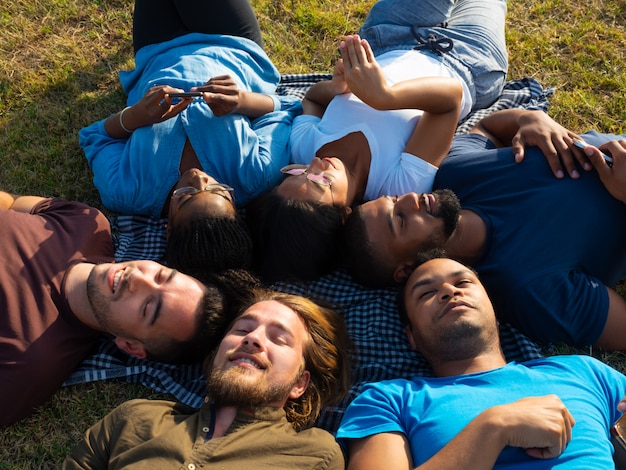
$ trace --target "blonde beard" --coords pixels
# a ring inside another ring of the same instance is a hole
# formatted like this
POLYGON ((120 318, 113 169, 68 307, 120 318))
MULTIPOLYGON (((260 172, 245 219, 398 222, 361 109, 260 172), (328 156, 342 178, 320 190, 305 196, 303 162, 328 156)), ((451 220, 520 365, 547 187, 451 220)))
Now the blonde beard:
POLYGON ((299 372, 290 383, 269 384, 266 380, 266 375, 260 375, 253 380, 249 376, 255 372, 239 367, 235 367, 224 371, 220 369, 212 369, 208 379, 208 391, 211 398, 218 406, 261 406, 285 400, 300 377, 299 372))

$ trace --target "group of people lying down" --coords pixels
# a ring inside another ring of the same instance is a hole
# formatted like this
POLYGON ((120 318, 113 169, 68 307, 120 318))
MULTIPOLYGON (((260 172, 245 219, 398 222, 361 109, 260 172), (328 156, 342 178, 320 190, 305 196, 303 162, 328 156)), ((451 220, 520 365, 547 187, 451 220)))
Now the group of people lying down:
POLYGON ((574 132, 559 125, 541 110, 514 108, 488 113, 462 134, 458 124, 501 97, 508 67, 504 36, 505 0, 378 0, 358 33, 342 39, 333 75, 310 86, 302 99, 277 92, 281 76, 265 52, 256 17, 248 1, 135 0, 133 16, 134 69, 120 75, 129 106, 80 130, 79 138, 104 206, 117 213, 166 220, 164 252, 142 259, 120 259, 109 220, 98 210, 78 202, 0 192, 5 320, 0 327, 2 425, 27 417, 62 385, 103 337, 125 356, 146 364, 193 364, 203 392, 199 402, 133 400, 118 407, 88 430, 63 468, 104 468, 218 465, 228 469, 250 464, 289 468, 452 468, 533 467, 606 468, 614 464, 610 428, 626 408, 624 375, 590 357, 542 357, 540 345, 555 342, 626 351, 626 301, 614 288, 626 271, 626 136, 574 132))

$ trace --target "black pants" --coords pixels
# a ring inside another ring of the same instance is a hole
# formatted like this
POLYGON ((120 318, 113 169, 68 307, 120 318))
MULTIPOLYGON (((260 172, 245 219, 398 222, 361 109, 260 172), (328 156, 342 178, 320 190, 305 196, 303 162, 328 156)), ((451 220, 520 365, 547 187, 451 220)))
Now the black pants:
POLYGON ((262 37, 256 16, 248 0, 136 0, 133 18, 133 45, 135 53, 143 46, 163 42, 188 33, 197 32, 211 34, 221 34, 244 37, 253 41, 263 47, 262 37))

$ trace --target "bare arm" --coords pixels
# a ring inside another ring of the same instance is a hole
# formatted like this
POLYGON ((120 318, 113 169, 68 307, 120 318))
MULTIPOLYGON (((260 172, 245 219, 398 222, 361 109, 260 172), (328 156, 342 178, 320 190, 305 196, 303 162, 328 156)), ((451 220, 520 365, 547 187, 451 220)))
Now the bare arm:
POLYGON ((46 198, 38 196, 22 196, 14 195, 0 190, 0 208, 5 209, 9 209, 20 212, 30 213, 33 207, 38 203, 46 198))
POLYGON ((609 298, 609 310, 607 319, 603 330, 595 346, 608 350, 626 350, 626 300, 613 289, 607 287, 609 298))
POLYGON ((312 85, 307 91, 302 101, 303 110, 303 114, 313 115, 318 117, 322 117, 330 101, 336 96, 350 91, 349 87, 345 80, 343 59, 339 59, 336 63, 334 70, 332 79, 318 82, 312 85))
POLYGON ((208 104, 215 115, 219 117, 234 113, 244 115, 252 119, 259 117, 274 110, 274 102, 270 96, 264 94, 253 92, 240 90, 231 76, 226 75, 211 78, 206 84, 192 89, 194 91, 200 91, 204 92, 204 100, 208 104))
POLYGON ((413 468, 442 470, 463 468, 482 469, 492 469, 504 446, 523 447, 531 457, 544 459, 556 457, 562 453, 571 439, 574 419, 558 397, 553 394, 542 397, 531 397, 522 399, 510 404, 497 406, 487 409, 470 422, 460 433, 430 459, 420 466, 413 467, 409 444, 405 436, 399 433, 390 433, 376 434, 363 439, 349 440, 349 461, 348 470, 373 470, 383 468, 396 470, 413 468))
POLYGON ((485 135, 499 147, 513 147, 513 152, 516 162, 523 162, 526 146, 538 146, 546 158, 550 167, 557 178, 564 178, 564 169, 571 178, 578 178, 580 175, 576 167, 576 161, 586 170, 591 170, 592 168, 584 154, 572 144, 578 138, 577 134, 563 127, 542 111, 534 111, 519 109, 506 109, 491 114, 480 120, 471 132, 485 135))
POLYGON ((382 70, 378 64, 368 43, 356 36, 347 36, 340 46, 342 55, 345 78, 351 92, 372 107, 379 110, 416 109, 422 110, 423 114, 405 148, 405 152, 415 155, 438 167, 447 154, 458 122, 462 98, 462 88, 458 80, 442 77, 424 77, 408 80, 389 86, 382 70))
POLYGON ((141 127, 147 126, 164 121, 176 115, 185 109, 191 101, 189 98, 183 99, 174 104, 168 93, 177 92, 182 92, 183 90, 166 86, 156 86, 149 89, 139 102, 111 116, 105 121, 104 126, 105 130, 111 137, 119 139, 128 138, 133 131, 141 127))

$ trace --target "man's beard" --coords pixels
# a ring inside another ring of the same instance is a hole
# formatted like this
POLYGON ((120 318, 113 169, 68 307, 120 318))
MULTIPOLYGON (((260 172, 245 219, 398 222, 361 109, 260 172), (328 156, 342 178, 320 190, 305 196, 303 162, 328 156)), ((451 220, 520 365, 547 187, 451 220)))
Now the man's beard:
POLYGON ((301 370, 291 383, 268 384, 266 380, 266 374, 260 375, 253 379, 249 376, 258 372, 238 367, 234 367, 225 371, 214 367, 208 378, 208 393, 212 400, 219 406, 264 406, 272 403, 284 401, 289 394, 301 375, 301 370))
POLYGON ((429 345, 418 345, 418 348, 431 364, 441 364, 465 360, 474 358, 484 354, 492 350, 494 346, 498 347, 498 331, 497 324, 487 330, 485 326, 481 326, 465 321, 460 321, 446 327, 447 328, 433 330, 429 335, 428 340, 429 345))
POLYGON ((477 326, 466 323, 459 323, 447 328, 444 334, 440 336, 437 342, 440 347, 438 354, 438 359, 443 362, 449 362, 463 360, 475 357, 484 351, 485 347, 484 339, 482 336, 481 331, 477 326))
POLYGON ((90 304, 95 318, 102 330, 114 335, 120 334, 121 329, 118 324, 111 319, 109 314, 110 308, 109 302, 104 295, 102 295, 95 284, 96 269, 92 269, 88 277, 86 286, 88 299, 90 304))
POLYGON ((449 238, 457 227, 461 208, 460 202, 455 193, 448 189, 442 189, 431 192, 435 196, 438 203, 437 208, 432 215, 442 219, 444 226, 443 232, 446 240, 449 238))

